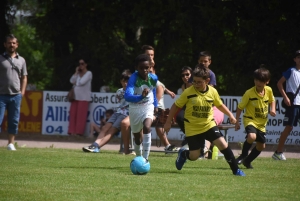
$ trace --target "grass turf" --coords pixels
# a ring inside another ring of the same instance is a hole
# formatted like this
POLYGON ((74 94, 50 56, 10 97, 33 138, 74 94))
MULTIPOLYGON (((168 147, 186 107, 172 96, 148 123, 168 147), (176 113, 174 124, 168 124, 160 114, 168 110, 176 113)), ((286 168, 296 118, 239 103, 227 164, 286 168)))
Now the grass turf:
POLYGON ((137 176, 132 174, 129 167, 130 162, 133 156, 124 156, 111 151, 103 151, 99 153, 85 153, 79 150, 44 148, 45 149, 20 148, 15 152, 6 150, 6 147, 0 147, 0 200, 19 200, 26 201, 41 200, 45 201, 89 200, 174 200, 220 200, 224 201, 229 200, 300 200, 300 195, 298 190, 300 182, 300 175, 299 171, 300 159, 289 159, 285 161, 276 161, 271 158, 258 158, 252 163, 255 169, 246 169, 240 165, 247 177, 234 176, 225 160, 208 160, 188 161, 181 171, 176 170, 174 162, 178 154, 166 155, 162 153, 150 153, 151 170, 147 175, 137 176))

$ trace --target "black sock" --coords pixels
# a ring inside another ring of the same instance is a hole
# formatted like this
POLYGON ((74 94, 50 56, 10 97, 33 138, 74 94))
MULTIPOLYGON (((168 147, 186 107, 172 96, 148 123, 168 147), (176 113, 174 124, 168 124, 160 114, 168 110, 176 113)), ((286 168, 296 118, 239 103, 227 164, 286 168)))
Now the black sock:
POLYGON ((188 159, 189 160, 190 160, 189 155, 189 150, 185 150, 181 153, 182 155, 182 156, 188 159))
POLYGON ((247 140, 246 140, 243 145, 242 154, 240 154, 244 157, 247 157, 248 155, 248 153, 252 145, 253 144, 248 143, 247 140))
POLYGON ((238 169, 238 166, 235 159, 234 155, 232 151, 229 147, 225 148, 227 149, 221 150, 221 152, 224 156, 231 169, 233 173, 233 174, 237 174, 236 173, 238 169))
POLYGON ((258 148, 254 147, 251 152, 245 160, 245 163, 250 164, 256 157, 257 159, 257 156, 262 152, 256 149, 258 148))

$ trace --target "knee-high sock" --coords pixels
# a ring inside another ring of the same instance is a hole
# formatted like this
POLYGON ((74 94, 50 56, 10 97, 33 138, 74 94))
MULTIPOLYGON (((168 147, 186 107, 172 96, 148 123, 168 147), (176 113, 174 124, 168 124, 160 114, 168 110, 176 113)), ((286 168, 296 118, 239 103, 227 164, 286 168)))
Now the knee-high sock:
POLYGON ((137 145, 134 141, 134 148, 136 155, 137 156, 141 156, 142 154, 142 149, 143 145, 141 144, 137 145))
POLYGON ((254 159, 258 157, 258 155, 262 152, 256 149, 258 148, 254 147, 251 152, 245 160, 246 163, 251 163, 254 159))
POLYGON ((151 147, 151 133, 147 133, 149 134, 144 134, 143 137, 143 149, 142 154, 144 158, 148 159, 151 147))
POLYGON ((242 154, 240 154, 244 157, 247 157, 248 155, 248 153, 252 145, 253 144, 248 143, 246 139, 243 145, 242 154))
POLYGON ((224 156, 227 162, 230 166, 231 170, 232 170, 233 174, 237 174, 236 173, 238 169, 238 166, 235 159, 234 155, 232 151, 228 146, 227 148, 221 151, 221 152, 224 156))

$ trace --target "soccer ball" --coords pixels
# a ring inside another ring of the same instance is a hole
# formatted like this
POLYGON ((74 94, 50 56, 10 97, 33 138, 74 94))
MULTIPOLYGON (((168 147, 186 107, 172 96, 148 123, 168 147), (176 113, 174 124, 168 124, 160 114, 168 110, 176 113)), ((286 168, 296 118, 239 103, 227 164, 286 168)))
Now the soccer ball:
POLYGON ((130 166, 131 172, 136 175, 143 175, 147 174, 150 170, 150 165, 149 161, 145 159, 145 158, 141 156, 138 156, 136 157, 131 161, 130 166))

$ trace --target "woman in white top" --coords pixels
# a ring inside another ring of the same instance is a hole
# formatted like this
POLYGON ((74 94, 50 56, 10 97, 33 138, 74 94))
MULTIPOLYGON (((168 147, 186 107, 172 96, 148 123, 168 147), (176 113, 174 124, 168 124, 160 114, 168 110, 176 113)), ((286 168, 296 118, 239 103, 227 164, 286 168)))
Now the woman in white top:
POLYGON ((77 67, 75 72, 69 81, 73 84, 75 96, 75 101, 71 102, 70 113, 69 123, 68 134, 73 135, 84 135, 85 128, 86 124, 89 103, 91 100, 91 90, 92 72, 88 70, 88 64, 86 60, 80 58, 79 62, 79 66, 77 67))

